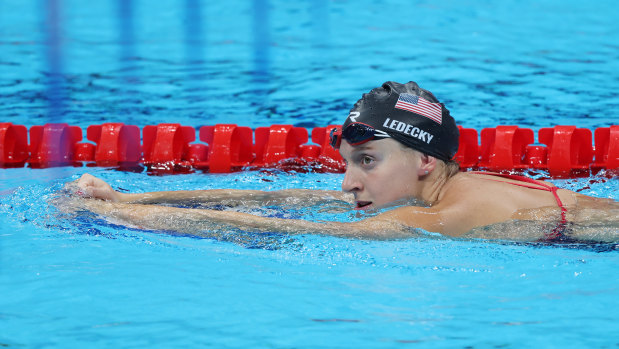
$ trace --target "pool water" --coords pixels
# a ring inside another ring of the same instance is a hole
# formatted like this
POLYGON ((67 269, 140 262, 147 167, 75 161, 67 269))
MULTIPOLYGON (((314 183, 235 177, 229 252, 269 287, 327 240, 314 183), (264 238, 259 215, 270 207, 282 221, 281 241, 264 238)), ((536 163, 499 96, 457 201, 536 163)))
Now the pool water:
MULTIPOLYGON (((398 347, 493 348, 537 347, 552 348, 611 348, 619 345, 619 307, 618 246, 614 244, 534 244, 445 238, 435 234, 422 234, 406 240, 374 241, 306 235, 265 234, 237 231, 218 231, 201 238, 145 231, 116 225, 86 214, 66 215, 48 203, 63 184, 87 172, 103 178, 118 190, 135 191, 225 188, 273 190, 291 188, 339 189, 342 174, 252 171, 216 175, 203 173, 161 176, 103 168, 67 167, 46 169, 0 169, 0 346, 23 348, 121 347, 310 348, 398 347)), ((224 122, 254 127, 281 123, 310 128, 339 122, 362 93, 387 80, 415 80, 443 100, 461 125, 477 129, 511 123, 534 129, 571 124, 592 129, 618 123, 619 26, 614 1, 600 1, 593 5, 570 0, 480 2, 326 1, 291 2, 258 0, 250 2, 216 3, 195 0, 175 1, 44 2, 11 0, 0 2, 0 120, 29 126, 61 121, 80 126, 116 121, 141 126, 173 121, 196 127, 224 122), (56 26, 45 18, 57 4, 62 22, 56 26)), ((581 178, 552 180, 559 186, 597 197, 619 198, 619 179, 602 174, 581 178)), ((274 208, 258 209, 259 214, 321 219, 357 219, 351 212, 329 213, 319 209, 274 208)))

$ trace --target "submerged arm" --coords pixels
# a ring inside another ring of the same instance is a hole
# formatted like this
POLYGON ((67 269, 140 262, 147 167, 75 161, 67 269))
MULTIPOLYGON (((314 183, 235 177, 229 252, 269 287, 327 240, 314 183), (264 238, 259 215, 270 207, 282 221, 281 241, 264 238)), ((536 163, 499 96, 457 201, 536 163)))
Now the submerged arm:
POLYGON ((339 200, 347 203, 351 203, 352 196, 336 191, 297 189, 290 189, 275 191, 245 190, 227 189, 213 189, 211 190, 171 191, 140 193, 118 193, 120 199, 116 202, 147 204, 159 204, 166 203, 171 204, 194 203, 219 203, 228 205, 241 204, 246 206, 257 205, 277 205, 290 204, 298 206, 309 206, 323 202, 339 200))
POLYGON ((288 204, 298 206, 309 206, 330 201, 341 201, 345 203, 352 203, 352 195, 336 191, 292 189, 272 191, 221 189, 185 191, 166 191, 142 193, 123 193, 116 191, 103 180, 85 173, 80 179, 73 183, 83 196, 106 200, 118 203, 163 204, 196 204, 203 203, 233 205, 277 205, 288 204))
POLYGON ((391 238, 411 236, 411 229, 396 222, 379 218, 379 216, 352 223, 330 222, 321 223, 295 219, 284 219, 258 216, 241 212, 221 211, 135 204, 117 203, 92 199, 78 199, 83 201, 79 206, 97 214, 144 229, 174 231, 187 234, 198 235, 208 230, 236 228, 247 231, 274 232, 297 234, 320 234, 338 236, 375 238, 391 238))

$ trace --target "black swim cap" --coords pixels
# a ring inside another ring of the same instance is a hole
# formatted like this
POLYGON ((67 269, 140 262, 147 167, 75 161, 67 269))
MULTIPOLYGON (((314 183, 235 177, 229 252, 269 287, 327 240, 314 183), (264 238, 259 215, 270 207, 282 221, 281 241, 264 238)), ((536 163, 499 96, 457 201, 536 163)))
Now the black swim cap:
POLYGON ((459 134, 455 121, 443 104, 439 102, 433 94, 426 90, 421 88, 414 81, 403 84, 390 81, 364 95, 354 106, 351 110, 348 117, 343 125, 342 129, 354 122, 362 123, 387 133, 394 139, 407 146, 423 153, 445 161, 452 159, 458 150, 459 134))

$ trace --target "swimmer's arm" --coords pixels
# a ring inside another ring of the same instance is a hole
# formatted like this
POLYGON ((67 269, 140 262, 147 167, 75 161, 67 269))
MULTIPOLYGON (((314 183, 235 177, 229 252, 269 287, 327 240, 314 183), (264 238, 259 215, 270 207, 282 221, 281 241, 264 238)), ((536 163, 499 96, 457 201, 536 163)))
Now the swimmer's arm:
POLYGON ((272 232, 295 234, 315 234, 348 237, 381 239, 388 238, 400 238, 412 236, 412 228, 381 215, 356 222, 347 223, 335 222, 325 222, 321 223, 294 219, 285 219, 257 216, 250 214, 237 212, 182 208, 134 204, 114 203, 107 201, 85 199, 80 207, 122 223, 138 227, 142 229, 173 231, 186 234, 201 235, 214 230, 235 228, 247 231, 272 232))
POLYGON ((212 189, 210 190, 174 191, 139 193, 118 193, 118 199, 113 201, 123 203, 155 204, 211 203, 235 204, 250 205, 274 205, 293 204, 297 206, 306 206, 329 201, 342 201, 348 203, 353 203, 353 196, 339 191, 299 189, 289 189, 274 191, 223 189, 212 189))
POLYGON ((225 189, 186 191, 168 191, 141 193, 123 193, 116 191, 106 182, 89 174, 85 174, 75 182, 67 183, 67 189, 76 192, 80 192, 81 196, 121 203, 160 204, 216 203, 251 205, 273 205, 289 203, 299 206, 306 206, 328 201, 337 200, 352 204, 353 200, 352 195, 336 191, 330 191, 295 189, 291 189, 276 191, 241 190, 225 189))

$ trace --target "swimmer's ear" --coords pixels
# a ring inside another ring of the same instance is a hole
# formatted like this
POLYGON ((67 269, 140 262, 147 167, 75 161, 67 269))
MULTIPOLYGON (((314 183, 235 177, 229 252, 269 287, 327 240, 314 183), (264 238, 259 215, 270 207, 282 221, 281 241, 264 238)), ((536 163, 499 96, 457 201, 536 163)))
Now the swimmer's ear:
POLYGON ((436 167, 437 163, 437 159, 435 157, 431 156, 421 153, 420 156, 420 165, 418 171, 418 176, 420 177, 425 176, 432 172, 436 167))

